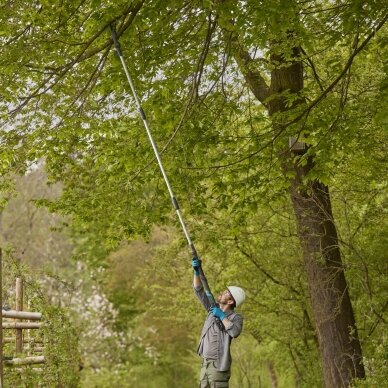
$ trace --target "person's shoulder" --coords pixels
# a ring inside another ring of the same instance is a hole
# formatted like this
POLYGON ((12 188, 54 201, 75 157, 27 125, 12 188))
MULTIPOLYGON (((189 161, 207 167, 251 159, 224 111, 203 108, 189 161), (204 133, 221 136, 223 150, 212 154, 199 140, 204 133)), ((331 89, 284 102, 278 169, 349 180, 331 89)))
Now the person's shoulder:
POLYGON ((233 310, 229 316, 233 322, 234 319, 238 319, 243 320, 244 318, 242 314, 238 312, 234 311, 233 310))

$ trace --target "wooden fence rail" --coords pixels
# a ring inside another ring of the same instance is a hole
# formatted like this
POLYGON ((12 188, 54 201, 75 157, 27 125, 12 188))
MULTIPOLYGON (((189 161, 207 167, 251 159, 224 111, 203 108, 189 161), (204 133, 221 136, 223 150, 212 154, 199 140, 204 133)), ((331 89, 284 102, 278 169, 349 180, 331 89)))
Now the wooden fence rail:
MULTIPOLYGON (((43 323, 27 322, 4 322, 3 320, 2 327, 4 329, 15 329, 19 330, 26 329, 39 329, 43 327, 44 325, 43 323)), ((22 338, 20 341, 24 342, 22 338)), ((16 338, 18 340, 19 340, 17 336, 16 338)))
MULTIPOLYGON (((42 344, 45 342, 41 339, 37 339, 33 338, 28 339, 24 338, 23 341, 24 344, 42 344)), ((9 343, 13 343, 15 342, 15 338, 13 337, 4 337, 3 339, 3 343, 5 344, 9 343)))
POLYGON ((23 319, 30 320, 41 320, 42 316, 42 314, 38 312, 16 311, 18 310, 2 310, 2 314, 3 318, 23 319))
POLYGON ((32 356, 34 357, 14 358, 10 360, 4 360, 4 365, 10 366, 23 365, 27 365, 40 364, 45 363, 45 357, 43 356, 32 356))

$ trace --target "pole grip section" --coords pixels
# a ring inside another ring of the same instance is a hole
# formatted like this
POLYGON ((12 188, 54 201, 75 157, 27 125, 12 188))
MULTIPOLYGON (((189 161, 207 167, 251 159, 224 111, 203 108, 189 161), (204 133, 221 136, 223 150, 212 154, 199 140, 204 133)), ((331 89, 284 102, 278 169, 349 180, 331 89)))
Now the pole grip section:
POLYGON ((198 258, 198 255, 195 247, 193 243, 191 241, 190 246, 190 247, 193 258, 198 258))
MULTIPOLYGON (((206 295, 211 305, 211 307, 218 307, 218 305, 214 297, 209 288, 206 277, 203 271, 202 267, 199 267, 200 278, 206 295)), ((224 330, 224 326, 222 322, 219 318, 216 317, 216 323, 220 330, 224 330)))
POLYGON ((179 210, 180 209, 179 206, 177 199, 174 197, 172 197, 172 203, 175 210, 179 210))
POLYGON ((142 107, 140 106, 138 110, 141 116, 141 117, 145 122, 146 120, 146 115, 142 107))
POLYGON ((202 267, 199 267, 200 278, 206 295, 211 305, 211 307, 216 307, 217 305, 217 304, 213 295, 210 290, 207 280, 207 279, 203 271, 202 267))

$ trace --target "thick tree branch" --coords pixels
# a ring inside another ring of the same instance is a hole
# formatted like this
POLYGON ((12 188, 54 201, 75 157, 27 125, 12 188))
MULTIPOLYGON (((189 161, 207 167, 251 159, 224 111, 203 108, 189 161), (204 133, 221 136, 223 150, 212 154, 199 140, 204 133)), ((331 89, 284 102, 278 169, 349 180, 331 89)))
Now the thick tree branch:
POLYGON ((254 60, 250 55, 248 51, 238 42, 238 38, 234 35, 231 35, 230 38, 231 52, 238 65, 240 70, 244 77, 250 89, 256 98, 266 107, 267 107, 266 101, 270 94, 270 90, 264 78, 256 68, 256 64, 254 60))
MULTIPOLYGON (((270 90, 264 78, 257 69, 254 60, 246 49, 242 45, 239 41, 239 37, 233 30, 234 21, 230 20, 227 26, 221 26, 224 33, 225 39, 231 49, 231 53, 239 66, 240 70, 254 95, 263 105, 267 107, 266 100, 270 94, 270 90)), ((217 1, 220 5, 224 3, 224 0, 219 0, 217 1)))

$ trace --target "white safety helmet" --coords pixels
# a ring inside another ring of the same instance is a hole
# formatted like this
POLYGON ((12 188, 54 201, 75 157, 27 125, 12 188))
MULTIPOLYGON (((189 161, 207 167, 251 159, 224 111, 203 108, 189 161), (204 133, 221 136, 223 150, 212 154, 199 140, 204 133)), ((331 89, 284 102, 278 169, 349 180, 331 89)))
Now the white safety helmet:
POLYGON ((245 293, 243 289, 239 287, 235 286, 227 286, 227 288, 235 302, 236 306, 237 307, 243 303, 245 299, 245 293))

